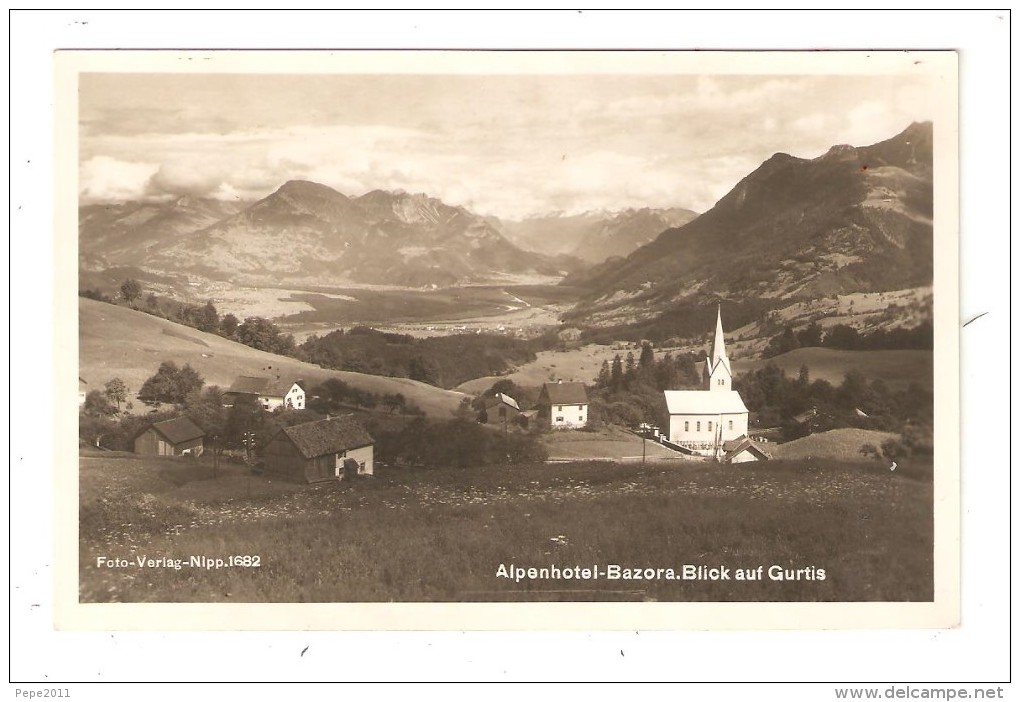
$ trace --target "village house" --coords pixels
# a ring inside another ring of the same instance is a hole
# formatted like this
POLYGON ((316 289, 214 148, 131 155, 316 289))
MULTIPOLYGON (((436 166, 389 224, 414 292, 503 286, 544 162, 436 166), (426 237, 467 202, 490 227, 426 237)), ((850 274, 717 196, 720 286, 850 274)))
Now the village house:
POLYGON ((360 475, 372 475, 374 471, 373 460, 373 439, 361 425, 350 416, 341 416, 282 428, 268 444, 263 454, 264 475, 294 482, 311 483, 341 479, 353 473, 360 475))
POLYGON ((79 376, 78 401, 79 406, 81 406, 85 403, 88 390, 88 383, 83 379, 79 376))
POLYGON ((143 455, 174 456, 187 455, 200 456, 203 452, 205 431, 189 418, 185 416, 153 423, 134 436, 133 442, 134 452, 143 455))
POLYGON ((496 393, 485 405, 485 423, 513 423, 521 414, 521 410, 518 402, 513 398, 503 393, 496 393))
POLYGON ((588 399, 585 387, 582 383, 559 381, 555 383, 545 383, 538 399, 539 415, 543 421, 547 421, 552 429, 579 429, 586 426, 588 417, 588 399))
POLYGON ((739 463, 769 460, 771 459, 771 454, 763 448, 755 441, 747 437, 736 440, 724 442, 722 447, 724 452, 722 460, 727 463, 739 463))
POLYGON ((738 392, 732 390, 732 372, 729 359, 726 354, 720 309, 717 315, 717 324, 710 353, 704 364, 703 375, 704 388, 700 390, 664 390, 665 400, 669 417, 668 440, 672 443, 697 451, 717 453, 724 442, 746 437, 748 430, 748 411, 738 392))
POLYGON ((290 409, 305 409, 305 392, 299 381, 282 380, 278 377, 274 378, 246 376, 239 376, 224 394, 224 402, 231 406, 239 396, 247 396, 254 397, 263 408, 270 411, 283 407, 290 409))

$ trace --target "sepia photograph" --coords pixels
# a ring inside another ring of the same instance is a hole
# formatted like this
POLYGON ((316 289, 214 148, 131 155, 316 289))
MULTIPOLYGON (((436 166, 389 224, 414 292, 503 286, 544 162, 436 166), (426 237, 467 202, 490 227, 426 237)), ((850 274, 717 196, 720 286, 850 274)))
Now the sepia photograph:
POLYGON ((884 603, 882 622, 909 611, 915 625, 952 625, 958 616, 958 473, 956 55, 951 52, 794 53, 466 52, 58 52, 58 107, 67 153, 58 229, 77 326, 77 493, 68 492, 75 604, 496 604, 506 620, 536 603, 637 604, 648 622, 662 603, 884 603))

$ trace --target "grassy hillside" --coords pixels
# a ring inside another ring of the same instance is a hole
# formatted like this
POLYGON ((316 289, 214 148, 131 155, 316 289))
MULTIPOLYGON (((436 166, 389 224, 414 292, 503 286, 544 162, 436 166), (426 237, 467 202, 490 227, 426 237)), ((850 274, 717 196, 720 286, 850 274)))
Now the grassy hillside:
POLYGON ((113 377, 120 377, 128 386, 130 398, 136 394, 145 380, 153 375, 162 361, 171 359, 181 365, 188 363, 204 377, 207 385, 229 386, 238 375, 261 375, 278 374, 314 384, 335 376, 354 387, 374 393, 400 393, 431 415, 447 418, 458 405, 463 395, 407 379, 380 377, 351 372, 325 370, 313 365, 253 349, 244 345, 123 307, 79 298, 79 375, 88 382, 90 389, 99 388, 113 377))
POLYGON ((782 444, 769 444, 768 449, 776 459, 798 459, 821 458, 850 461, 861 460, 860 448, 868 444, 879 449, 886 440, 899 438, 893 433, 852 428, 841 428, 815 434, 782 444))
POLYGON ((876 462, 782 461, 734 466, 695 463, 634 465, 576 463, 557 465, 502 465, 483 468, 417 470, 378 468, 375 478, 305 487, 282 485, 225 465, 215 474, 207 461, 126 457, 81 457, 79 594, 83 602, 135 601, 245 602, 470 601, 930 601, 933 595, 931 464, 905 464, 895 472, 876 462), (676 568, 689 563, 736 568, 824 569, 826 579, 718 581, 592 579, 514 581, 496 576, 500 564, 530 567, 619 564, 627 568, 676 568), (257 556, 259 563, 221 568, 110 568, 97 566, 98 556, 184 558, 200 554, 214 557, 257 556))
POLYGON ((933 355, 931 351, 919 350, 896 350, 850 351, 812 347, 797 349, 770 359, 762 359, 751 361, 735 361, 734 370, 737 375, 766 366, 770 361, 791 377, 796 377, 802 364, 808 366, 811 380, 822 379, 839 386, 848 371, 855 368, 870 379, 882 379, 891 390, 906 389, 912 381, 930 389, 933 384, 933 355))

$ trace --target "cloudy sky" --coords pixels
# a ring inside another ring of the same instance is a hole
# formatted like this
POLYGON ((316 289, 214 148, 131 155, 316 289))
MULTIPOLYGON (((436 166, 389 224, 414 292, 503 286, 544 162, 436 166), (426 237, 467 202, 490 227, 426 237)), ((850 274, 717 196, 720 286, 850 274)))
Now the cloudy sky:
POLYGON ((263 197, 289 179, 311 179, 353 196, 375 189, 425 192, 447 202, 509 219, 554 211, 680 206, 703 212, 771 154, 781 151, 803 157, 816 157, 838 142, 864 146, 893 136, 914 121, 932 119, 931 91, 921 78, 900 76, 542 75, 537 76, 157 74, 84 73, 79 77, 79 193, 83 203, 168 198, 183 195, 252 199, 263 197))

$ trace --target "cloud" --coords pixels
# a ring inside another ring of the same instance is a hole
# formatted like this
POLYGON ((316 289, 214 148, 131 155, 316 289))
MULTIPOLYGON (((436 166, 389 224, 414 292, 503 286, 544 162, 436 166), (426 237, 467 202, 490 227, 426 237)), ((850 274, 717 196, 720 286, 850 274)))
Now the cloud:
POLYGON ((79 171, 82 199, 89 202, 116 202, 137 199, 145 195, 149 181, 159 168, 158 164, 124 161, 106 156, 95 156, 81 164, 79 171))
POLYGON ((630 206, 680 206, 703 211, 777 150, 812 158, 839 142, 863 145, 893 136, 913 120, 924 119, 932 89, 918 83, 878 76, 677 76, 481 77, 347 76, 246 82, 234 94, 231 81, 205 77, 196 88, 179 76, 170 90, 156 90, 161 81, 134 79, 128 91, 114 78, 103 78, 104 89, 87 98, 80 135, 82 200, 201 195, 226 199, 264 197, 288 179, 310 179, 354 196, 376 188, 423 192, 485 213, 514 218, 554 210, 613 209, 630 206))

